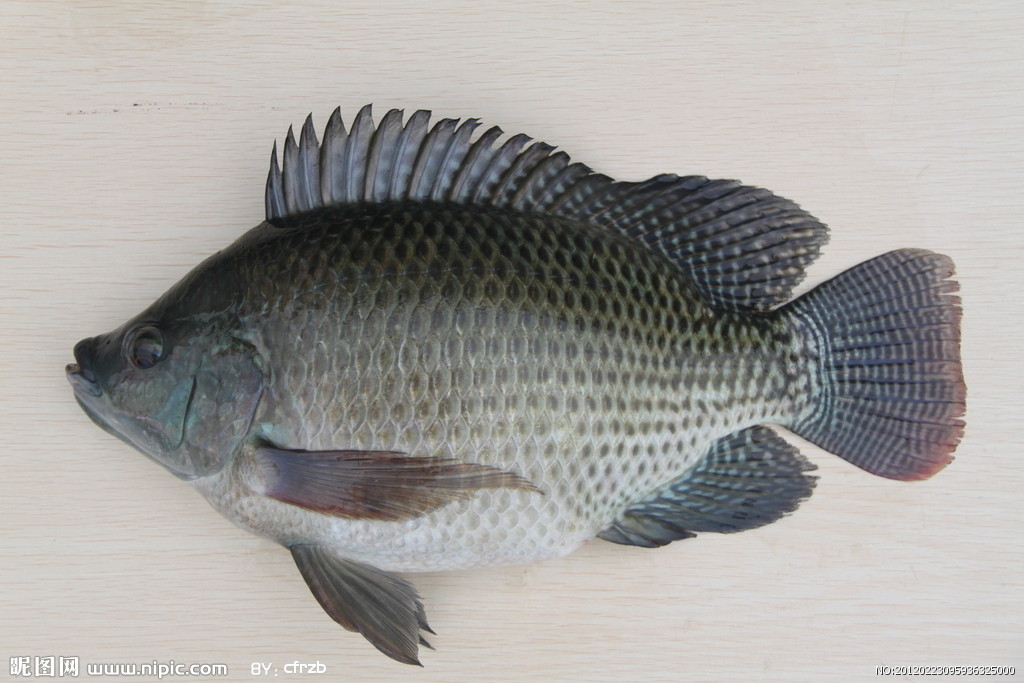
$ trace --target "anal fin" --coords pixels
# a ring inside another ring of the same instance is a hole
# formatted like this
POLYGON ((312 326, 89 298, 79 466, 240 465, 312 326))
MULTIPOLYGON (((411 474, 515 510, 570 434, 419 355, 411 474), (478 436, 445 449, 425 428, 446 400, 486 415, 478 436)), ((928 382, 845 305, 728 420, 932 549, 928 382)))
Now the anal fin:
POLYGON ((361 634, 380 651, 399 662, 421 666, 418 657, 418 648, 420 644, 433 649, 420 634, 421 629, 433 634, 427 623, 423 606, 413 585, 402 578, 367 565, 341 558, 319 545, 299 544, 290 547, 294 559, 302 575, 314 596, 329 616, 346 629, 361 634))
POLYGON ((814 469, 813 465, 780 437, 766 427, 754 426, 720 439, 694 468, 654 497, 631 506, 610 526, 598 534, 599 538, 616 543, 646 547, 659 547, 674 541, 695 536, 695 532, 733 533, 766 525, 793 511, 813 490, 815 478, 804 473, 814 469))

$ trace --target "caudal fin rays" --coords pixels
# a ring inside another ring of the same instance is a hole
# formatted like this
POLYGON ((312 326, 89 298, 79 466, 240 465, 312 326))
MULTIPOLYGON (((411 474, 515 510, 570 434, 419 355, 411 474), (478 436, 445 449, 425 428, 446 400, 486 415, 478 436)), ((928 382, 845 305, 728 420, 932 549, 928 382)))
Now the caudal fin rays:
POLYGON ((948 464, 963 434, 966 391, 960 357, 960 303, 949 257, 922 249, 900 249, 864 262, 828 281, 780 311, 804 335, 814 360, 810 370, 815 373, 817 389, 791 427, 798 434, 872 473, 889 478, 907 480, 928 478, 948 464))

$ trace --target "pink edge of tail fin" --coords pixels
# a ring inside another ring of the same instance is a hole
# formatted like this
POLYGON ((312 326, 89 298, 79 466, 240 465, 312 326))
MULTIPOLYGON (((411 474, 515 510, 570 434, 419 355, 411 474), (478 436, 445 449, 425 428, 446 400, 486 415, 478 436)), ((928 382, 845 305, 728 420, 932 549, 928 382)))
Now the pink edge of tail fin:
POLYGON ((966 390, 960 359, 960 329, 961 309, 952 261, 946 256, 922 249, 900 249, 869 260, 833 278, 782 309, 783 314, 791 316, 816 356, 817 388, 806 409, 788 426, 801 436, 873 474, 900 480, 926 479, 948 465, 963 434, 966 390))

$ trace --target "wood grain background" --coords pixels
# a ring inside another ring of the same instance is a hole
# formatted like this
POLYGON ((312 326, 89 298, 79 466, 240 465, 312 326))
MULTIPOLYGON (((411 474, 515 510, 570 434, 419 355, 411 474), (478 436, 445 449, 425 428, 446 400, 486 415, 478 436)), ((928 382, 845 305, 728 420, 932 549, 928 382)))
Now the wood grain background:
POLYGON ((223 662, 234 680, 249 680, 251 663, 324 662, 327 680, 868 680, 878 665, 1024 665, 1024 552, 1021 528, 1021 287, 1024 250, 1024 6, 1017 2, 948 3, 382 2, 144 2, 0 3, 0 436, 4 449, 0 479, 0 675, 10 656, 79 656, 82 662, 223 662), (873 255, 907 245, 950 253, 958 265, 965 309, 963 350, 969 393, 968 431, 953 465, 930 481, 910 485, 874 478, 800 441, 821 469, 817 493, 796 514, 771 527, 732 536, 707 535, 653 552, 596 542, 564 560, 535 565, 415 577, 438 635, 420 670, 395 664, 332 623, 314 602, 285 551, 232 527, 183 484, 92 425, 76 406, 62 372, 76 340, 113 328, 149 303, 198 261, 262 219, 264 178, 271 143, 312 110, 319 128, 337 104, 349 118, 364 103, 475 117, 555 143, 595 168, 626 180, 668 171, 743 179, 795 199, 833 228, 833 238, 803 289, 873 255))

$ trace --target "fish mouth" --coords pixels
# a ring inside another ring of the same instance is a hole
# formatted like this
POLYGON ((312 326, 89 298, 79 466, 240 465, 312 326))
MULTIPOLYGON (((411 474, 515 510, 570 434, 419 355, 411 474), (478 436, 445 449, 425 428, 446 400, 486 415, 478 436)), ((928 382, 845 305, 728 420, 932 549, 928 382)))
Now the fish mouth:
MULTIPOLYGON (((88 418, 105 432, 138 449, 142 450, 131 438, 128 434, 119 429, 116 417, 112 418, 107 410, 103 410, 103 401, 98 399, 102 399, 103 393, 93 374, 87 369, 83 369, 76 363, 66 365, 66 373, 69 381, 73 387, 76 401, 88 418)), ((142 451, 150 457, 147 451, 142 451)))
POLYGON ((83 368, 77 363, 71 363, 66 366, 66 375, 76 393, 84 393, 94 397, 98 397, 102 395, 102 390, 94 374, 87 368, 83 368))

